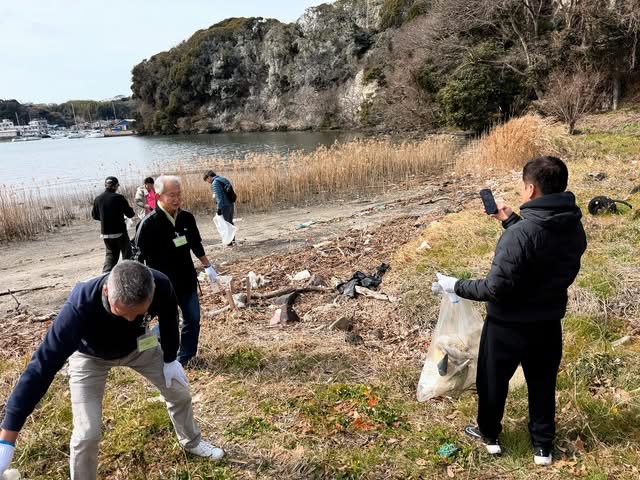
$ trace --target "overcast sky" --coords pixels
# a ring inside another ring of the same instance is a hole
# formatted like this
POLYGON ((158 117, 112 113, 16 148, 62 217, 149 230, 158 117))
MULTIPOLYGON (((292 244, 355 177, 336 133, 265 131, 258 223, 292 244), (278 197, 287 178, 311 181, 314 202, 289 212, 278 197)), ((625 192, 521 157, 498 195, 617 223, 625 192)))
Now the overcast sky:
POLYGON ((331 2, 327 0, 140 0, 101 2, 92 2, 84 0, 0 0, 0 99, 17 99, 22 102, 58 103, 71 99, 102 99, 120 95, 130 95, 131 70, 134 65, 158 52, 171 48, 199 29, 205 28, 226 18, 259 16, 276 18, 282 21, 291 22, 299 18, 307 7, 331 2))

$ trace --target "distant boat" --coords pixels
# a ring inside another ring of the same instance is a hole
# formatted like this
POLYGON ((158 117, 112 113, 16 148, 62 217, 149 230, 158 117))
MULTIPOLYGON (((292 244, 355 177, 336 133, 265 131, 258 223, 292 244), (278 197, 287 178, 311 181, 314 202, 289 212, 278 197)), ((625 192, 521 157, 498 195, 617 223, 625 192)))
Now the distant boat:
POLYGON ((42 140, 42 138, 41 137, 37 137, 32 136, 28 137, 19 137, 12 139, 12 142, 24 142, 31 141, 42 140))
POLYGON ((51 135, 50 133, 50 138, 53 139, 58 139, 65 138, 68 136, 66 135, 61 133, 57 134, 56 133, 52 133, 51 135))
POLYGON ((86 134, 86 138, 104 138, 105 136, 103 132, 99 131, 92 131, 94 132, 90 132, 87 136, 86 134))
POLYGON ((69 133, 67 136, 68 139, 75 139, 84 138, 85 136, 85 135, 79 132, 71 132, 73 133, 69 133))

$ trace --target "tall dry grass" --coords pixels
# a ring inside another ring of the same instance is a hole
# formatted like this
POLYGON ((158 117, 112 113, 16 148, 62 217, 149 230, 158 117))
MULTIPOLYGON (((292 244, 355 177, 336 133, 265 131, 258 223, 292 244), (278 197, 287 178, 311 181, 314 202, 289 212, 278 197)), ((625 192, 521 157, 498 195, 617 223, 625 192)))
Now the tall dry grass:
POLYGON ((452 167, 460 148, 459 143, 449 137, 435 137, 421 142, 395 143, 389 140, 362 140, 320 148, 311 153, 293 152, 285 159, 277 155, 259 154, 249 156, 243 160, 228 162, 212 160, 180 165, 174 173, 182 177, 185 207, 194 210, 211 209, 213 205, 209 185, 202 180, 202 173, 210 168, 218 173, 231 179, 238 196, 237 209, 246 212, 265 211, 279 205, 297 205, 329 200, 339 195, 385 192, 391 185, 418 183, 428 178, 442 174, 445 168, 452 167))
POLYGON ((503 172, 522 168, 527 161, 543 154, 548 154, 551 143, 550 136, 552 135, 543 119, 534 115, 526 115, 497 126, 476 140, 472 141, 459 157, 456 163, 456 171, 486 175, 493 175, 498 172, 503 172))
MULTIPOLYGON (((320 148, 310 153, 292 152, 285 158, 278 155, 260 154, 248 156, 244 159, 229 162, 211 159, 179 163, 174 169, 156 165, 151 169, 167 174, 177 174, 182 178, 184 207, 196 211, 209 211, 213 208, 210 186, 202 180, 202 173, 210 168, 231 179, 238 196, 237 208, 239 212, 266 211, 276 206, 303 204, 329 200, 339 195, 385 192, 392 185, 417 183, 441 174, 445 168, 453 166, 460 148, 459 143, 449 137, 434 137, 425 141, 397 143, 390 140, 362 140, 320 148)), ((98 192, 58 191, 46 194, 37 189, 16 191, 5 188, 0 191, 0 241, 28 239, 78 218, 88 218, 93 198, 98 192)), ((121 191, 132 204, 136 185, 122 185, 121 191)))
POLYGON ((0 241, 30 239, 43 232, 51 231, 59 227, 64 226, 79 218, 88 218, 92 199, 90 193, 73 190, 56 190, 44 192, 40 188, 26 189, 14 189, 3 185, 0 189, 0 241))

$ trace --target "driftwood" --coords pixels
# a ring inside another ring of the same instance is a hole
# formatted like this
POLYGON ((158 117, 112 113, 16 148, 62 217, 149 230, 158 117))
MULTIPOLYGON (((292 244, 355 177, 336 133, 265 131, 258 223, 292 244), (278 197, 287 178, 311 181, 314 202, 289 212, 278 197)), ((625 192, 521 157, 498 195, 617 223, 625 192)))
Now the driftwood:
POLYGON ((231 309, 229 305, 226 305, 226 306, 216 310, 207 313, 207 316, 212 317, 213 317, 221 313, 223 313, 231 309))
POLYGON ((383 301, 387 301, 393 303, 397 301, 396 297, 389 296, 385 294, 379 293, 364 287, 360 286, 356 286, 355 291, 359 294, 363 296, 383 301))
POLYGON ((30 292, 35 291, 51 288, 54 288, 58 285, 46 285, 48 286, 43 286, 14 290, 10 289, 6 290, 8 291, 0 292, 0 298, 1 296, 12 295, 18 293, 30 292))
POLYGON ((264 300, 273 298, 294 293, 298 293, 298 294, 310 292, 325 293, 330 293, 334 291, 332 288, 325 287, 311 286, 305 287, 288 287, 277 290, 273 292, 261 294, 256 293, 254 296, 255 298, 264 300))

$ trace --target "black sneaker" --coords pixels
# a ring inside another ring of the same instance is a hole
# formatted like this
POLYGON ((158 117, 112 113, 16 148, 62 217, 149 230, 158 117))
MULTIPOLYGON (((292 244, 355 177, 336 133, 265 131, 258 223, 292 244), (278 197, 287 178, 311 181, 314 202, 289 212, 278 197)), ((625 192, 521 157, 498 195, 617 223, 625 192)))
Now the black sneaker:
POLYGON ((501 447, 497 438, 495 439, 488 438, 483 436, 480 431, 478 427, 473 426, 469 425, 464 428, 464 432, 469 436, 478 441, 484 444, 487 451, 490 455, 500 455, 502 452, 501 447))
POLYGON ((541 466, 550 466, 553 460, 552 457, 552 451, 550 448, 536 447, 534 450, 534 464, 541 466))

